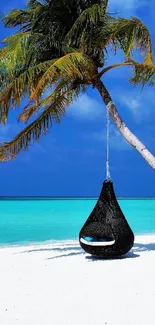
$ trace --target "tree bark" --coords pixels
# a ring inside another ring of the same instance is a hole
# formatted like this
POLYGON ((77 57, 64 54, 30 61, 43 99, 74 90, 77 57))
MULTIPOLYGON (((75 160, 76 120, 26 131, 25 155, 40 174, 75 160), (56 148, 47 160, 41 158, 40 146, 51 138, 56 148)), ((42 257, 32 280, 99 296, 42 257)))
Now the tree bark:
POLYGON ((119 130, 120 132, 130 145, 132 145, 141 155, 151 167, 155 170, 155 158, 145 146, 130 130, 123 121, 121 117, 118 112, 116 107, 112 100, 112 99, 108 91, 100 79, 96 79, 94 83, 94 87, 97 88, 107 108, 112 119, 119 130))

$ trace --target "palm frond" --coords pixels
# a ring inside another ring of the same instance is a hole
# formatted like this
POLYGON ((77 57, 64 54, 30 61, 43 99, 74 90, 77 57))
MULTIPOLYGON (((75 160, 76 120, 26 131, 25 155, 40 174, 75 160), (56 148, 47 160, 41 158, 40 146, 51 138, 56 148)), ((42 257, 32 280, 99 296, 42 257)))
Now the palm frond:
POLYGON ((148 82, 149 86, 151 86, 155 85, 155 66, 151 64, 142 63, 142 64, 135 63, 133 66, 134 72, 134 74, 130 80, 130 83, 134 84, 135 87, 138 84, 142 84, 143 88, 148 82))
POLYGON ((20 32, 8 37, 2 41, 5 45, 0 51, 0 60, 6 62, 7 62, 7 69, 17 69, 18 66, 19 70, 25 63, 27 59, 29 48, 30 43, 31 35, 29 32, 25 33, 26 32, 20 32))
POLYGON ((6 161, 14 158, 22 149, 27 150, 32 140, 33 141, 37 141, 41 138, 39 137, 43 134, 46 134, 49 129, 52 125, 52 121, 55 120, 56 122, 60 122, 61 117, 64 115, 65 111, 65 107, 69 105, 69 101, 64 97, 66 96, 60 96, 60 97, 50 104, 39 117, 22 131, 10 142, 5 143, 1 143, 0 148, 0 161, 6 161))
POLYGON ((26 32, 31 30, 32 28, 33 22, 38 14, 40 13, 43 6, 40 1, 36 1, 32 4, 30 1, 27 5, 27 8, 25 9, 16 9, 10 10, 8 14, 4 16, 2 20, 4 23, 5 27, 15 27, 19 26, 20 27, 20 31, 24 31, 26 32))
MULTIPOLYGON (((80 81, 76 80, 70 84, 70 89, 68 84, 67 86, 63 80, 57 87, 57 92, 54 90, 51 94, 41 101, 37 108, 42 105, 45 106, 44 111, 36 118, 34 122, 33 122, 17 135, 11 142, 5 143, 0 143, 0 161, 6 161, 14 158, 22 149, 24 150, 28 149, 29 146, 32 141, 39 141, 41 134, 46 134, 49 129, 52 125, 53 121, 59 122, 65 113, 67 107, 76 99, 77 99, 81 91, 85 92, 87 87, 88 86, 84 83, 81 85, 80 81)), ((25 110, 23 113, 23 120, 25 114, 25 122, 27 118, 27 112, 25 110)), ((35 111, 36 107, 34 104, 30 109, 35 111)))
POLYGON ((21 70, 21 73, 15 77, 16 76, 7 76, 7 84, 1 89, 0 94, 0 123, 5 124, 7 120, 8 112, 10 107, 14 107, 20 104, 21 98, 27 95, 31 96, 30 95, 32 91, 33 92, 37 84, 42 76, 51 64, 52 61, 49 61, 41 63, 39 65, 31 67, 23 72, 21 70))
POLYGON ((107 7, 108 1, 104 1, 104 3, 102 4, 97 4, 97 3, 90 7, 84 10, 81 14, 77 19, 69 32, 66 37, 66 42, 67 40, 69 44, 71 41, 71 40, 79 34, 79 30, 81 33, 81 29, 82 29, 88 25, 92 24, 95 25, 103 14, 105 14, 107 7))
POLYGON ((49 94, 49 95, 38 102, 37 101, 34 105, 26 107, 21 113, 19 117, 19 120, 23 122, 28 122, 29 119, 41 109, 43 109, 57 98, 62 95, 66 97, 66 99, 68 99, 70 103, 73 102, 74 99, 77 98, 81 91, 84 92, 85 92, 87 88, 87 84, 85 83, 81 84, 81 80, 74 80, 67 82, 68 81, 61 79, 58 84, 55 88, 52 93, 49 94))
POLYGON ((83 11, 74 23, 72 27, 68 33, 66 37, 65 44, 68 46, 74 46, 87 54, 88 54, 88 49, 89 43, 91 48, 91 42, 93 38, 92 35, 91 35, 96 25, 97 25, 102 22, 100 21, 106 20, 106 13, 108 2, 107 0, 104 1, 101 2, 103 3, 96 3, 90 7, 83 11), (85 51, 86 49, 87 47, 87 51, 85 51))
POLYGON ((19 121, 25 122, 29 122, 28 121, 32 116, 33 115, 38 112, 38 111, 41 107, 42 109, 48 105, 49 105, 58 97, 62 95, 67 97, 67 92, 69 92, 72 88, 71 83, 68 84, 66 81, 62 80, 60 80, 60 81, 53 91, 53 92, 41 100, 35 103, 34 105, 30 106, 26 106, 19 116, 19 121))
POLYGON ((139 50, 142 55, 145 55, 145 62, 151 64, 149 63, 153 64, 153 60, 152 47, 151 38, 149 32, 147 28, 138 18, 134 17, 130 19, 119 18, 111 21, 111 23, 109 26, 109 37, 107 34, 107 39, 105 39, 105 42, 104 47, 108 46, 109 44, 113 44, 115 51, 119 48, 123 49, 123 50, 127 59, 131 57, 134 50, 139 50))
POLYGON ((16 9, 12 10, 2 19, 5 25, 5 27, 16 27, 16 26, 25 24, 29 22, 30 20, 31 15, 31 11, 29 10, 23 10, 16 9))
POLYGON ((86 82, 90 82, 89 81, 96 72, 96 67, 92 59, 80 52, 72 52, 74 53, 69 53, 55 61, 47 70, 40 80, 35 90, 32 94, 30 98, 30 103, 33 99, 37 100, 39 99, 46 88, 54 83, 54 84, 60 80, 61 79, 63 79, 67 81, 72 80, 81 79, 81 82, 84 78, 86 82))

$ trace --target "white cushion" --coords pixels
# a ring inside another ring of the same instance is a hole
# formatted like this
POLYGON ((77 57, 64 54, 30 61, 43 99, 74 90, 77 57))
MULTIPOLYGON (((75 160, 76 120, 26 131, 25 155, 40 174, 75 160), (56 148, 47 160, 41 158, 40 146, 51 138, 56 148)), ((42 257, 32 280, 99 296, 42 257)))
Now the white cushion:
POLYGON ((103 241, 89 241, 82 238, 80 238, 80 242, 86 244, 86 245, 95 246, 110 246, 115 244, 115 240, 109 241, 106 242, 106 241, 101 242, 103 241))

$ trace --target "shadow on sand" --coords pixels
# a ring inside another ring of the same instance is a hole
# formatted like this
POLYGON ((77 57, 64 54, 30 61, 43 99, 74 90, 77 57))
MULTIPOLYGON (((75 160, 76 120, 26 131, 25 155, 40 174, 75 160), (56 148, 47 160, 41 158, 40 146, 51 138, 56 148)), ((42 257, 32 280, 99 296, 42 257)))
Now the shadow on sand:
POLYGON ((66 254, 57 255, 49 258, 46 258, 46 260, 50 260, 64 257, 67 257, 79 255, 83 255, 86 254, 82 251, 78 251, 80 252, 73 252, 69 253, 69 252, 66 254))
POLYGON ((76 245, 77 246, 71 246, 67 245, 63 247, 58 247, 44 248, 28 249, 22 252, 22 253, 26 253, 41 252, 52 252, 56 251, 59 252, 72 251, 76 251, 77 249, 77 251, 81 250, 80 246, 76 245))
POLYGON ((28 249, 20 253, 23 254, 27 253, 26 254, 38 252, 57 252, 58 254, 54 256, 47 258, 44 259, 46 260, 50 260, 58 258, 73 256, 79 255, 83 255, 85 254, 81 247, 77 245, 73 246, 69 245, 67 245, 63 247, 44 248, 28 249))
MULTIPOLYGON (((66 245, 63 247, 58 247, 42 248, 28 249, 20 253, 25 253, 44 252, 57 252, 58 254, 54 256, 45 259, 47 260, 51 260, 64 257, 68 257, 80 255, 85 255, 85 253, 80 246, 80 245, 66 245)), ((99 261, 103 260, 103 261, 128 259, 129 258, 136 258, 141 256, 137 253, 152 251, 155 251, 155 243, 145 243, 147 244, 139 243, 135 243, 131 251, 125 255, 116 258, 108 259, 98 258, 98 257, 86 255, 85 257, 87 261, 99 261)))
POLYGON ((131 251, 132 252, 130 252, 125 255, 119 257, 113 258, 100 258, 93 256, 89 255, 91 256, 86 256, 86 259, 90 262, 100 261, 104 261, 105 263, 105 261, 118 260, 123 260, 131 258, 136 258, 140 256, 139 254, 136 254, 131 251))
POLYGON ((138 252, 151 251, 155 251, 155 243, 145 243, 147 244, 139 243, 135 243, 132 250, 134 252, 138 252))
POLYGON ((91 256, 86 256, 86 259, 90 261, 97 261, 101 260, 105 261, 108 260, 106 261, 113 260, 119 260, 131 258, 137 258, 141 256, 137 253, 152 251, 155 251, 155 243, 149 243, 145 244, 141 243, 135 243, 133 247, 130 252, 122 256, 116 258, 108 259, 99 258, 89 255, 91 256))

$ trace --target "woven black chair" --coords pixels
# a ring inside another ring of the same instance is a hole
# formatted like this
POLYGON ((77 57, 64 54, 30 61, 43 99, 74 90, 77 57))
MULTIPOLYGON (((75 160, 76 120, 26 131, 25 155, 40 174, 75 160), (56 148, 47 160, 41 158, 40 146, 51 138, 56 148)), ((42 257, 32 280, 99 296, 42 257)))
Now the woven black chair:
POLYGON ((123 214, 118 203, 114 192, 113 185, 112 181, 107 180, 103 183, 103 187, 99 198, 96 205, 93 210, 86 222, 82 228, 79 235, 79 241, 82 248, 88 253, 101 258, 114 258, 122 255, 127 253, 132 247, 134 242, 134 235, 123 214))
POLYGON ((110 123, 109 108, 107 104, 107 123, 106 127, 107 133, 107 143, 106 147, 107 151, 106 156, 106 181, 103 183, 103 187, 99 198, 96 205, 93 210, 86 222, 82 228, 79 235, 79 241, 82 248, 88 253, 101 258, 114 258, 126 254, 132 247, 134 243, 134 235, 122 211, 121 210, 116 198, 111 179, 110 175, 109 160, 109 135, 110 131, 109 127, 110 123))

